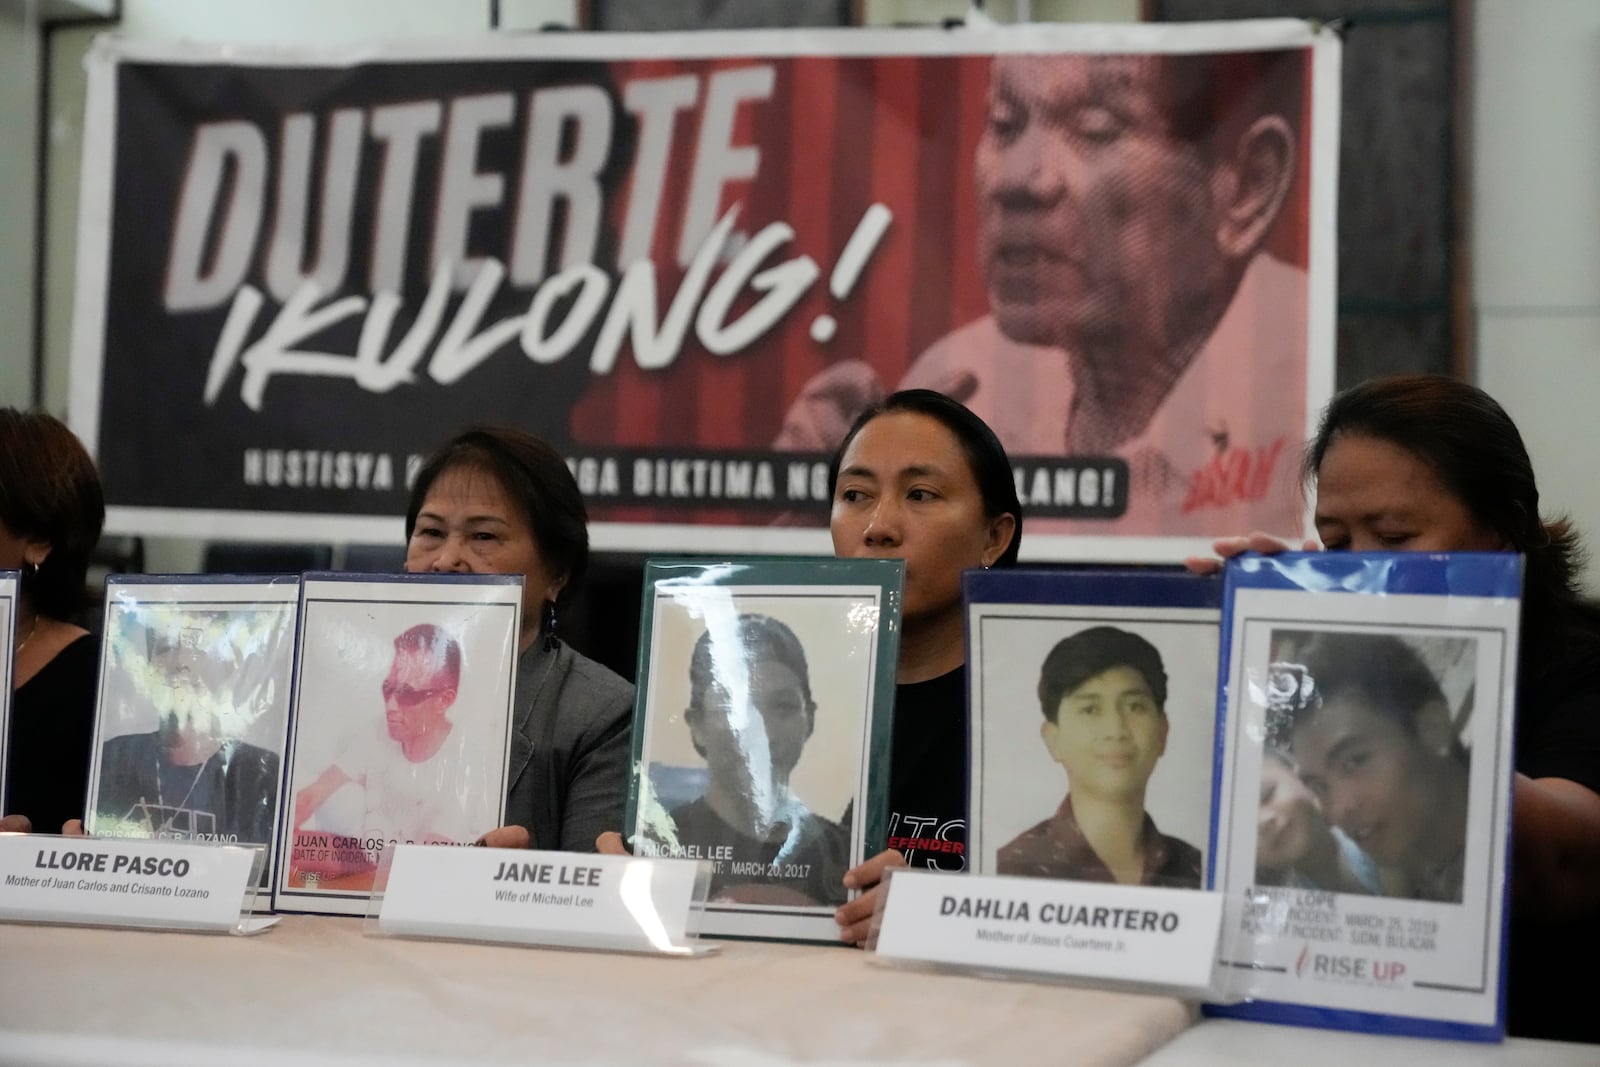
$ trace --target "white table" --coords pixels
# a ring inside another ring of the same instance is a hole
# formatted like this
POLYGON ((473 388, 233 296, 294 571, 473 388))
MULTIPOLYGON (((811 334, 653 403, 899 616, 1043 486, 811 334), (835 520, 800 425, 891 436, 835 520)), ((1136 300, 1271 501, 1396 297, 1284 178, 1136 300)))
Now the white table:
POLYGON ((366 937, 358 920, 291 915, 261 936, 241 937, 0 924, 0 1062, 97 1064, 307 1064, 476 1062, 666 1064, 755 1067, 783 1064, 1054 1064, 1125 1065, 1137 1062, 1190 1025, 1192 1009, 1169 998, 903 971, 870 963, 866 953, 846 948, 729 942, 710 959, 671 959, 366 937))
POLYGON ((864 952, 841 948, 726 941, 717 957, 689 960, 375 938, 361 934, 361 920, 292 916, 255 938, 0 924, 0 1063, 272 1065, 473 1063, 674 1064, 713 1067, 992 1064, 1128 1065, 1155 1067, 1598 1067, 1600 1047, 1513 1039, 1501 1045, 1419 1040, 1208 1019, 1194 1023, 1191 1008, 1171 998, 898 970, 874 964, 864 952))
POLYGON ((1399 1065, 1406 1067, 1600 1067, 1600 1046, 1513 1038, 1494 1044, 1421 1039, 1303 1028, 1225 1019, 1203 1019, 1144 1061, 1141 1067, 1384 1067, 1399 1065))

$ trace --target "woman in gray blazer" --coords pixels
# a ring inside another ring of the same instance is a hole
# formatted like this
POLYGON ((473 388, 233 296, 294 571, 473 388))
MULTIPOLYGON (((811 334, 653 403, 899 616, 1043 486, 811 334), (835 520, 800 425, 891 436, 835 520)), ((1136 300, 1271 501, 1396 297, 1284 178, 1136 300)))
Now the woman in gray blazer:
POLYGON ((414 481, 406 517, 407 547, 405 569, 412 572, 521 573, 525 581, 511 751, 506 825, 483 835, 482 844, 593 852, 598 833, 622 824, 635 687, 607 668, 579 654, 556 638, 557 612, 583 577, 588 557, 587 514, 579 488, 561 456, 543 440, 521 431, 498 427, 472 427, 455 436, 427 459, 414 481))

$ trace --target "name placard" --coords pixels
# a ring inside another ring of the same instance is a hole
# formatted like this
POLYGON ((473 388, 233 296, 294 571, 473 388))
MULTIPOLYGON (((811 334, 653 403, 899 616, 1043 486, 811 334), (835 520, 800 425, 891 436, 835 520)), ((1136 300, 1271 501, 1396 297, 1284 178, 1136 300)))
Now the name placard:
POLYGON ((706 883, 701 862, 538 851, 403 845, 394 848, 387 879, 368 930, 377 934, 491 941, 678 955, 702 955, 714 950, 690 938, 690 908, 703 901, 706 883))
POLYGON ((1205 994, 1211 985, 1222 911, 1220 893, 1018 877, 955 876, 911 870, 895 870, 883 905, 876 945, 877 954, 890 959, 1148 985, 1171 991, 1205 994))
POLYGON ((87 925, 127 926, 248 933, 261 929, 275 920, 253 921, 246 918, 253 902, 262 855, 261 847, 207 845, 185 841, 20 835, 0 835, 0 920, 87 925))

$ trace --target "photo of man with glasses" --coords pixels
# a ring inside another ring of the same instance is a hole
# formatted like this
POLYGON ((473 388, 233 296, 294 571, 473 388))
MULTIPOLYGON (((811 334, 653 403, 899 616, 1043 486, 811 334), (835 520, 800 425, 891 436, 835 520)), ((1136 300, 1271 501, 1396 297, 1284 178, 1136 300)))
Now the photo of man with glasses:
POLYGON ((463 675, 461 643, 440 626, 424 622, 407 629, 394 640, 394 656, 381 688, 383 719, 371 718, 345 739, 333 761, 311 783, 295 792, 292 812, 294 835, 288 874, 293 885, 323 884, 342 889, 369 889, 382 849, 401 843, 468 843, 484 830, 470 819, 472 806, 463 798, 476 771, 465 748, 468 738, 450 719, 463 675))

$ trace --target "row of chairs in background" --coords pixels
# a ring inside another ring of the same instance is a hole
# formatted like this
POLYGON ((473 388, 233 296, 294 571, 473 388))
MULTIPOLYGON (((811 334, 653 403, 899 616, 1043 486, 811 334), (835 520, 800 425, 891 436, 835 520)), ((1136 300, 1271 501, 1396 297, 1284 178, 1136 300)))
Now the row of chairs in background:
MULTIPOLYGON (((403 569, 406 548, 402 545, 374 544, 343 545, 222 541, 208 543, 203 552, 202 572, 212 574, 296 573, 333 570, 366 573, 392 573, 403 569)), ((143 573, 147 570, 144 541, 140 537, 108 536, 103 538, 92 555, 89 582, 91 587, 102 586, 105 578, 112 574, 143 573)))
MULTIPOLYGON (((369 544, 341 545, 243 542, 211 542, 205 547, 201 571, 211 574, 301 573, 307 571, 342 570, 363 573, 385 573, 401 571, 405 556, 405 546, 369 544)), ((94 632, 100 628, 105 580, 113 574, 138 574, 148 572, 143 538, 131 536, 104 536, 92 553, 86 584, 86 603, 74 622, 94 632)))
POLYGON ((299 573, 309 571, 345 571, 363 573, 389 573, 402 571, 406 549, 401 545, 361 544, 339 545, 287 543, 228 542, 208 542, 203 557, 204 573, 299 573))

